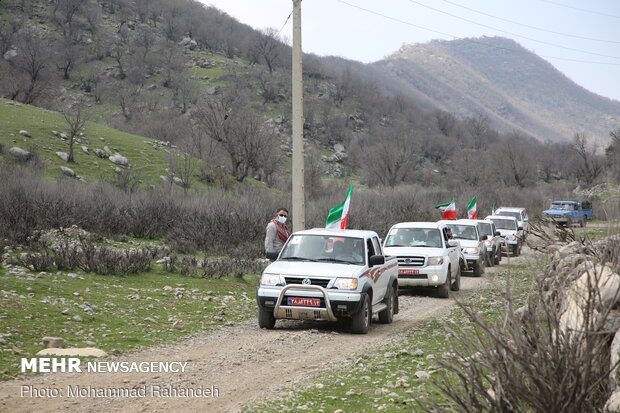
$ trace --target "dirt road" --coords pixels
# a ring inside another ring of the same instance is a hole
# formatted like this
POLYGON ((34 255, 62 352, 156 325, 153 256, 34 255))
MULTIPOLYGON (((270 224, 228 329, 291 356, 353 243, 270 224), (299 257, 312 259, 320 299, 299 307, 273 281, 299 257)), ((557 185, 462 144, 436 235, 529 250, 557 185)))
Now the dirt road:
MULTIPOLYGON (((454 297, 461 298, 490 284, 493 274, 504 266, 505 259, 499 267, 490 268, 482 278, 465 277, 461 278, 461 292, 452 293, 451 299, 439 299, 431 296, 406 294, 400 296, 400 311, 391 325, 373 324, 368 335, 355 335, 339 332, 330 324, 289 321, 279 321, 273 331, 259 330, 255 318, 170 345, 156 347, 109 360, 132 361, 179 361, 188 363, 185 373, 57 373, 0 383, 0 412, 50 412, 54 411, 89 412, 147 412, 163 411, 186 412, 234 412, 255 401, 284 394, 291 387, 325 369, 336 367, 350 357, 360 355, 384 344, 392 337, 422 321, 434 318, 448 311, 455 306, 454 297), (159 386, 164 389, 170 386, 177 388, 201 388, 217 391, 219 397, 198 397, 174 398, 170 397, 116 398, 68 397, 67 386, 86 388, 135 388, 159 386), (36 389, 59 388, 62 396, 52 398, 20 397, 23 386, 32 386, 36 389)), ((526 259, 530 252, 524 249, 524 255, 511 261, 526 259)))

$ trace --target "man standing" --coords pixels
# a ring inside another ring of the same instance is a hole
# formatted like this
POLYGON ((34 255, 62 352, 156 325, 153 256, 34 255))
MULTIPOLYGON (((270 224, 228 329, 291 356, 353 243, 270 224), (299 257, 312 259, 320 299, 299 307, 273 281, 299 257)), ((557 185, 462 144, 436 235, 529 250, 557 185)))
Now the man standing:
POLYGON ((280 252, 286 242, 291 235, 291 231, 286 224, 288 217, 288 210, 284 208, 280 208, 275 216, 268 224, 266 228, 265 245, 265 252, 280 252))

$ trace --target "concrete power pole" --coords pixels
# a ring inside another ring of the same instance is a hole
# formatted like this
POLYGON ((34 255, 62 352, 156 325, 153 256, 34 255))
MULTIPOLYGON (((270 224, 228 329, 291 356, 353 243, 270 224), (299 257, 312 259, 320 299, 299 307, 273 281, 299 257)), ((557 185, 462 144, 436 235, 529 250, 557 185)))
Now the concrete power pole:
POLYGON ((303 112, 303 88, 302 65, 301 24, 301 0, 293 0, 293 45, 292 68, 292 178, 292 201, 293 231, 299 231, 305 229, 305 200, 304 171, 303 112))

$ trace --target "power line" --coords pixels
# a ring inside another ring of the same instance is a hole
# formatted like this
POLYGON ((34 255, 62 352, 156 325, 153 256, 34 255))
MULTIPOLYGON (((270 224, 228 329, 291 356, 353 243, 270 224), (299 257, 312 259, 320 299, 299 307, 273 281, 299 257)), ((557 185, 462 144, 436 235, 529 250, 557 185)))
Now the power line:
POLYGON ((441 0, 441 1, 473 12, 503 21, 518 25, 536 30, 555 34, 579 39, 601 42, 617 44, 620 44, 620 41, 615 41, 606 39, 602 39, 594 38, 567 33, 560 32, 552 30, 534 26, 508 19, 497 16, 468 7, 448 0, 441 0))
POLYGON ((293 10, 292 10, 286 19, 280 30, 278 32, 276 37, 280 37, 279 36, 287 24, 291 17, 293 13, 293 10))
MULTIPOLYGON (((462 40, 467 42, 484 46, 490 48, 509 51, 514 53, 529 54, 531 53, 527 51, 523 51, 499 46, 491 46, 485 43, 444 32, 439 31, 412 23, 374 11, 348 2, 344 0, 335 0, 338 2, 346 5, 366 12, 380 17, 406 25, 453 38, 455 40, 462 40)), ((544 58, 575 62, 593 64, 616 66, 620 66, 620 63, 604 62, 592 61, 543 55, 537 55, 544 58)))
POLYGON ((613 15, 596 11, 580 8, 571 6, 557 2, 549 0, 539 0, 541 1, 559 6, 571 9, 598 15, 614 18, 620 19, 620 16, 616 15, 613 15))
POLYGON ((456 15, 450 13, 419 2, 414 0, 407 0, 410 2, 440 13, 477 25, 486 28, 528 40, 543 44, 568 50, 592 55, 609 58, 620 59, 619 56, 608 55, 584 50, 561 45, 536 39, 494 27, 490 26, 456 15))

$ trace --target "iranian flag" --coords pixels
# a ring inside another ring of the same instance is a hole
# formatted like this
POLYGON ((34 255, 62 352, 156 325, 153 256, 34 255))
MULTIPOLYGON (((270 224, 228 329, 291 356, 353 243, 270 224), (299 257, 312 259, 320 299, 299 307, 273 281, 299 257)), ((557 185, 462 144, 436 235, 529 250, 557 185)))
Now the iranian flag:
POLYGON ((477 201, 476 196, 474 196, 469 203, 467 207, 467 215, 469 219, 477 219, 477 201))
POLYGON ((349 186, 347 195, 343 203, 333 208, 329 211, 328 216, 326 222, 326 229, 346 229, 347 224, 349 216, 349 210, 352 191, 353 187, 351 183, 349 186))
POLYGON ((449 203, 441 204, 435 206, 435 208, 437 208, 441 210, 443 214, 442 218, 445 219, 457 219, 456 209, 454 197, 449 203))

